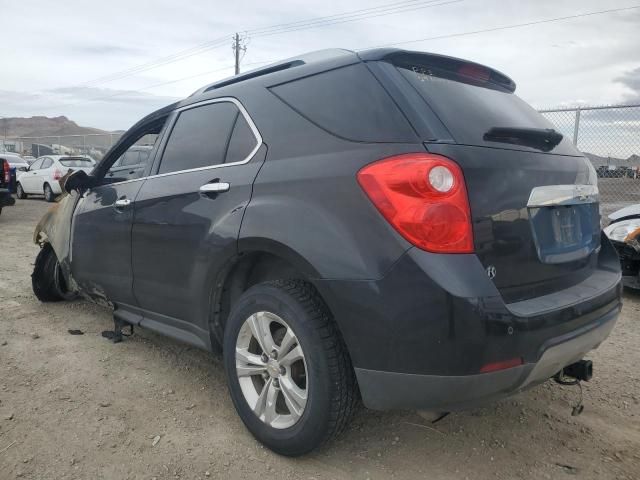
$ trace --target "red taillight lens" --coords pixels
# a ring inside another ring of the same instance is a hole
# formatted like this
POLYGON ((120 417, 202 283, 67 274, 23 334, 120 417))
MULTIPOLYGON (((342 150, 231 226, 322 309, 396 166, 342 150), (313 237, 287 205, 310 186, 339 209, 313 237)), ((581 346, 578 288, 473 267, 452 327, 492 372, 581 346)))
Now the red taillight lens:
POLYGON ((60 180, 62 177, 62 173, 58 170, 56 169, 53 173, 53 179, 56 180, 60 180))
POLYGON ((358 182, 372 202, 390 224, 405 238, 417 247, 431 252, 444 253, 472 253, 474 249, 470 211, 463 174, 459 166, 451 160, 440 155, 425 153, 410 153, 387 158, 367 165, 358 172, 357 177, 358 182))
POLYGON ((9 184, 11 180, 10 175, 10 166, 7 160, 2 160, 3 166, 3 171, 4 183, 9 184))

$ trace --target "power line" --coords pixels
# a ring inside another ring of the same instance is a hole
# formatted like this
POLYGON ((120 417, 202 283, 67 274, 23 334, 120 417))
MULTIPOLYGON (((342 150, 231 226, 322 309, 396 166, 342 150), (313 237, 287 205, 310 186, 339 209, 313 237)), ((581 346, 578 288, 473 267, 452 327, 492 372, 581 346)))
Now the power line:
MULTIPOLYGON (((633 6, 572 15, 521 23, 465 32, 461 32, 424 38, 391 43, 383 45, 371 46, 362 48, 361 50, 372 48, 380 48, 404 44, 413 43, 448 38, 466 36, 531 26, 541 24, 556 22, 585 17, 631 10, 640 8, 640 5, 633 6)), ((136 90, 137 91, 143 91, 162 86, 210 74, 219 71, 234 68, 234 65, 229 66, 174 80, 159 83, 136 90)), ((131 91, 126 92, 118 92, 112 95, 85 100, 76 103, 53 107, 47 107, 44 109, 57 108, 61 108, 67 106, 73 106, 84 103, 97 101, 131 93, 131 91)), ((275 62, 273 60, 247 63, 247 66, 252 65, 256 65, 275 62)))
POLYGON ((366 49, 373 48, 379 48, 420 42, 425 41, 449 38, 472 35, 510 29, 518 28, 573 19, 609 13, 625 11, 640 8, 640 5, 633 6, 585 13, 543 20, 503 26, 495 27, 467 32, 463 32, 429 37, 419 39, 396 42, 382 45, 366 47, 366 49))
MULTIPOLYGON (((421 9, 461 2, 466 0, 408 0, 399 2, 322 17, 281 24, 250 30, 245 34, 259 37, 292 32, 312 28, 316 28, 348 22, 356 21, 421 9)), ((149 62, 78 84, 73 87, 92 86, 110 82, 194 56, 215 49, 222 47, 226 44, 228 36, 224 36, 149 62)))

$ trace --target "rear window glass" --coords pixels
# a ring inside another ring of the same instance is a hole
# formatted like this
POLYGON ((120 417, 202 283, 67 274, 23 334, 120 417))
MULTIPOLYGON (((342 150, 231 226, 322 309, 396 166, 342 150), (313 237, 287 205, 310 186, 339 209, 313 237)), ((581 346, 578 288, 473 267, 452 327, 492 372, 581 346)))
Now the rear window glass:
POLYGON ((238 114, 234 129, 227 148, 226 163, 232 163, 244 161, 256 146, 257 144, 257 140, 246 119, 240 112, 238 114))
MULTIPOLYGON (((398 70, 418 92, 444 124, 458 143, 475 145, 490 144, 506 148, 506 144, 487 141, 483 137, 491 128, 498 127, 545 129, 555 128, 552 124, 525 102, 514 94, 491 84, 482 85, 482 79, 476 79, 476 84, 455 80, 453 76, 447 78, 427 65, 402 63, 396 65, 398 70)), ((569 142, 565 137, 559 146, 555 148, 554 154, 566 149, 571 154, 576 154, 569 142)), ((528 147, 508 145, 508 148, 519 148, 528 150, 528 147)))
POLYGON ((60 164, 66 167, 73 167, 82 168, 91 167, 93 164, 90 159, 82 158, 75 158, 71 159, 59 159, 60 164))
POLYGON ((416 140, 415 135, 407 121, 386 92, 363 64, 357 64, 332 70, 272 87, 271 91, 296 111, 323 129, 337 136, 350 140, 372 142, 411 142, 416 140))

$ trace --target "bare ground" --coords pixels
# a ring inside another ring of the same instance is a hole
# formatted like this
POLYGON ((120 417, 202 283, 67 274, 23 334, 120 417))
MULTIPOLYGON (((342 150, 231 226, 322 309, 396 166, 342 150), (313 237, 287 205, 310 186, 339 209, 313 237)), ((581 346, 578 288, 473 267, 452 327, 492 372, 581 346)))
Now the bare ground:
POLYGON ((571 405, 579 398, 576 387, 562 387, 550 382, 486 408, 451 415, 433 426, 414 412, 378 413, 362 409, 345 435, 318 452, 299 459, 282 458, 261 447, 244 428, 229 399, 220 359, 144 330, 116 346, 100 336, 100 332, 112 328, 110 311, 81 301, 40 305, 31 292, 30 275, 37 248, 31 242, 32 228, 48 206, 41 200, 24 200, 3 211, 0 220, 0 478, 60 479, 243 478, 341 479, 436 478, 448 479, 525 478, 640 479, 640 297, 626 292, 623 313, 610 339, 591 355, 595 365, 595 378, 584 386, 585 413, 572 418, 571 405), (85 335, 69 335, 68 329, 81 329, 85 335))

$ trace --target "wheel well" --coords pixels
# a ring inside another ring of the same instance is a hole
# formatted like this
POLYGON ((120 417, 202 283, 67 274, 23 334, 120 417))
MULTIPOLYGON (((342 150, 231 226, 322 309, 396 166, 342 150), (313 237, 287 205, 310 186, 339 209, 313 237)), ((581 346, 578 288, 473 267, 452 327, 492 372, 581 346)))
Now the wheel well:
POLYGON ((296 279, 309 280, 306 276, 288 261, 276 255, 265 252, 252 252, 244 255, 228 269, 223 281, 217 283, 213 297, 213 317, 211 330, 217 342, 221 345, 226 321, 233 306, 239 297, 247 290, 254 285, 271 280, 296 279))

